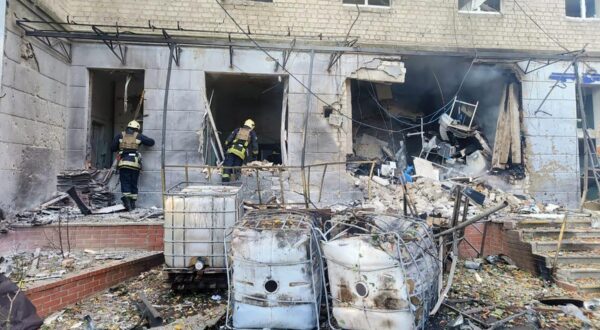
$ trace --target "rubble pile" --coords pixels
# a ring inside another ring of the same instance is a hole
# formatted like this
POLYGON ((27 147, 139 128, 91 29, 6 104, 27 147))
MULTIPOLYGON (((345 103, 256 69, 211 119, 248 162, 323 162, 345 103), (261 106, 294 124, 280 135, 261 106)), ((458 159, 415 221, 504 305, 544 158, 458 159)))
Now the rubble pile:
MULTIPOLYGON (((404 195, 413 203, 420 214, 447 219, 452 216, 454 200, 453 188, 458 185, 469 188, 483 195, 484 199, 479 208, 469 208, 469 216, 477 214, 481 208, 485 208, 507 201, 510 207, 505 211, 498 213, 496 217, 503 216, 507 213, 555 213, 562 209, 558 205, 538 203, 531 196, 514 194, 489 186, 486 182, 485 177, 470 182, 466 181, 459 182, 451 180, 441 181, 423 177, 414 177, 412 182, 405 185, 399 184, 387 184, 383 185, 376 181, 371 182, 371 198, 363 202, 362 207, 371 208, 378 212, 398 212, 402 211, 404 195), (406 186, 406 194, 403 192, 406 186)), ((357 183, 367 196, 367 189, 369 185, 369 176, 359 176, 357 183)))
POLYGON ((493 264, 482 260, 469 260, 461 263, 457 268, 452 288, 449 293, 448 298, 440 314, 430 320, 432 328, 473 329, 487 328, 492 325, 510 328, 535 329, 575 329, 596 328, 600 326, 600 315, 590 309, 576 307, 568 302, 577 298, 564 299, 564 303, 559 300, 560 305, 552 306, 541 303, 554 297, 570 298, 568 293, 556 286, 504 262, 495 261, 500 258, 494 258, 493 264), (581 316, 588 320, 583 322, 581 316))
POLYGON ((73 170, 61 172, 57 177, 57 190, 61 192, 65 192, 72 187, 75 187, 84 202, 94 208, 100 208, 112 205, 114 200, 114 196, 108 184, 113 172, 111 169, 87 169, 83 170, 73 170))
POLYGON ((226 303, 225 292, 210 290, 203 292, 196 291, 182 292, 171 291, 171 285, 164 280, 161 268, 155 268, 140 275, 58 312, 46 318, 45 323, 42 329, 143 329, 146 325, 140 311, 136 306, 136 302, 140 300, 140 294, 144 294, 161 316, 165 324, 172 324, 166 329, 202 329, 207 326, 211 326, 221 319, 225 312, 226 303), (197 315, 203 317, 191 325, 185 318, 197 315))
POLYGON ((0 257, 0 272, 8 277, 15 283, 19 283, 21 287, 26 288, 40 281, 58 279, 70 274, 74 274, 93 267, 102 266, 114 260, 121 260, 127 258, 139 258, 148 253, 147 251, 139 250, 115 251, 100 250, 98 251, 88 249, 83 251, 75 250, 70 252, 66 251, 67 247, 66 245, 61 252, 60 246, 49 250, 44 250, 38 249, 34 252, 16 252, 0 257))

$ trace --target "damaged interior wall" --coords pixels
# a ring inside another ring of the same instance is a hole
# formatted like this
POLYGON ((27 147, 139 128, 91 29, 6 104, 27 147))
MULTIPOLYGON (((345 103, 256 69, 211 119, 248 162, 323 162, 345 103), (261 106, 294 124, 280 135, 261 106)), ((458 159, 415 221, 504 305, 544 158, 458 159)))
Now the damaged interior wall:
POLYGON ((0 95, 0 155, 0 180, 3 184, 0 196, 0 208, 9 212, 35 205, 52 196, 56 190, 56 176, 64 167, 65 132, 67 105, 67 87, 69 66, 35 40, 21 38, 22 30, 14 25, 14 17, 31 17, 36 14, 15 1, 11 1, 6 13, 6 30, 3 60, 2 87, 0 95))

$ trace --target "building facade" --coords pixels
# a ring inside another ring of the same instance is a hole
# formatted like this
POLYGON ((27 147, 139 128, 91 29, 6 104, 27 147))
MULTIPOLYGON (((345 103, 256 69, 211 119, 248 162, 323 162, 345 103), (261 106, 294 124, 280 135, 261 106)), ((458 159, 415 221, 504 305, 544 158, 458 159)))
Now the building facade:
MULTIPOLYGON (((402 85, 394 93, 421 95, 412 103, 426 101, 438 92, 424 88, 434 76, 444 101, 463 92, 474 101, 481 101, 483 116, 479 126, 490 127, 488 139, 493 141, 498 108, 494 89, 508 80, 517 80, 520 87, 520 125, 526 178, 515 183, 512 189, 529 193, 546 202, 577 206, 581 193, 581 130, 577 114, 575 80, 572 62, 578 54, 591 135, 596 136, 596 121, 600 120, 600 1, 575 0, 527 1, 501 0, 476 1, 334 0, 302 0, 151 1, 9 0, 4 17, 5 32, 0 105, 0 152, 0 179, 5 183, 0 208, 12 212, 29 207, 49 198, 56 191, 56 176, 61 170, 111 166, 113 156, 106 150, 106 143, 131 119, 143 89, 144 97, 142 120, 144 133, 158 140, 155 147, 144 150, 144 173, 140 181, 141 206, 161 206, 161 156, 163 112, 171 42, 176 55, 171 71, 165 145, 167 163, 173 165, 214 163, 211 150, 204 145, 208 102, 211 106, 218 130, 224 135, 248 116, 256 117, 265 156, 280 155, 285 165, 311 164, 345 160, 353 151, 353 141, 363 122, 356 117, 356 81, 402 85), (23 23, 22 18, 39 23, 23 23)), ((183 180, 182 171, 166 171, 167 187, 183 180)))

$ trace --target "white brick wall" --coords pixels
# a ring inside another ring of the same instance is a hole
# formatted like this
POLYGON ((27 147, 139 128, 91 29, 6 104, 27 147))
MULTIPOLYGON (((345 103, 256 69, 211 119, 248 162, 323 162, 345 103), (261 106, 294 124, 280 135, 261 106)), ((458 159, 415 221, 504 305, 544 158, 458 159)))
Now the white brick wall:
MULTIPOLYGON (((458 13, 456 0, 392 0, 391 8, 364 8, 351 34, 360 37, 361 44, 393 45, 435 49, 477 48, 533 50, 563 50, 538 29, 530 19, 526 17, 513 0, 504 0, 501 14, 458 13)), ((154 25, 175 27, 178 20, 183 28, 217 31, 238 31, 214 0, 147 0, 142 2, 130 0, 43 0, 47 4, 63 10, 66 2, 69 15, 78 23, 100 23, 130 25, 147 25, 150 19, 154 25)), ((287 33, 289 27, 293 35, 345 35, 357 13, 356 7, 342 5, 342 0, 273 0, 273 3, 256 2, 248 0, 223 0, 224 5, 244 28, 248 26, 253 33, 287 33)), ((564 0, 527 0, 518 2, 549 34, 571 50, 581 49, 587 42, 589 51, 600 51, 600 19, 582 20, 565 17, 564 0)))

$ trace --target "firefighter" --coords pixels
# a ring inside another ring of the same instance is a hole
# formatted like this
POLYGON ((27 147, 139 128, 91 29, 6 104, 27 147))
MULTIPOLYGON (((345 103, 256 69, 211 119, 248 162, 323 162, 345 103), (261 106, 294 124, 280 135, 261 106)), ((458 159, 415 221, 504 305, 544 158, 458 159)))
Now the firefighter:
POLYGON ((138 190, 138 182, 139 174, 142 168, 141 156, 139 149, 139 145, 152 146, 156 143, 154 140, 140 133, 140 123, 134 120, 128 123, 127 128, 116 136, 113 140, 111 148, 112 152, 118 152, 117 159, 117 166, 119 173, 123 204, 128 211, 135 209, 138 190))
POLYGON ((234 169, 226 167, 237 167, 242 166, 243 163, 250 158, 255 159, 258 154, 258 142, 256 134, 254 130, 255 124, 253 120, 247 119, 244 123, 243 127, 235 129, 229 136, 225 142, 225 146, 227 149, 223 165, 224 167, 222 174, 222 182, 230 182, 232 173, 234 172, 234 169))

